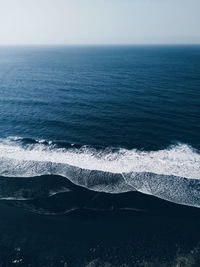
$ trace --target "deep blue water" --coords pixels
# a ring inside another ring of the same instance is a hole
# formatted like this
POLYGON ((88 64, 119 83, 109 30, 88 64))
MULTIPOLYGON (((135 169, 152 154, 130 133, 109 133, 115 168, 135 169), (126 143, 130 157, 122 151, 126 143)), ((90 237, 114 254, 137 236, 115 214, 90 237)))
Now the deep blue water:
POLYGON ((175 46, 111 47, 36 47, 0 47, 0 137, 17 136, 35 139, 40 139, 92 146, 136 148, 148 150, 157 150, 179 142, 191 145, 195 148, 200 148, 200 46, 175 46))

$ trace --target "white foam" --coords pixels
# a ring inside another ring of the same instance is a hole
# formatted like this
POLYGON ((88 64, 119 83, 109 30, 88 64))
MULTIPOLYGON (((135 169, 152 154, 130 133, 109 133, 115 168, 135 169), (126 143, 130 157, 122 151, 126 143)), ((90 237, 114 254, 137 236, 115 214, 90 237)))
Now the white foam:
POLYGON ((88 148, 74 149, 58 149, 50 144, 48 146, 41 143, 29 145, 24 147, 18 142, 15 141, 19 139, 6 139, 0 141, 0 175, 6 176, 15 176, 15 170, 17 177, 20 169, 24 176, 30 176, 34 175, 34 170, 27 169, 28 165, 36 170, 37 169, 36 175, 40 174, 56 174, 51 172, 51 168, 47 168, 47 163, 65 164, 88 170, 94 170, 113 173, 146 172, 165 175, 170 175, 182 177, 190 179, 200 179, 200 154, 189 146, 185 144, 181 144, 162 150, 146 152, 134 149, 130 150, 122 149, 116 152, 100 151, 88 148), (39 170, 37 167, 37 163, 39 163, 39 170), (13 166, 12 161, 16 161, 13 166), (14 168, 11 172, 10 168, 14 168), (25 174, 23 171, 24 168, 25 174))
MULTIPOLYGON (((69 149, 58 149, 50 142, 37 140, 37 143, 24 145, 27 141, 19 137, 12 137, 0 141, 0 176, 15 177, 29 177, 47 175, 59 175, 67 178, 73 183, 87 188, 92 190, 110 193, 119 193, 136 190, 144 193, 149 194, 177 203, 200 207, 200 154, 191 147, 185 144, 181 144, 161 150, 155 151, 139 151, 135 149, 130 150, 122 149, 115 152, 108 149, 101 151, 85 147, 80 149, 73 148, 69 149)), ((11 190, 9 194, 2 193, 2 197, 21 197, 11 190)))

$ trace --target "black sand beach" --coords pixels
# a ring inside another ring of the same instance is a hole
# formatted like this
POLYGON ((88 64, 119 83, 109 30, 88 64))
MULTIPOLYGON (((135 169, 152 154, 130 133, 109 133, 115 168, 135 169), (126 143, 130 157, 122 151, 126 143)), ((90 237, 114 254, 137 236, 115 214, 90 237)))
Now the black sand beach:
POLYGON ((79 197, 80 202, 85 204, 85 208, 75 210, 69 213, 57 215, 46 215, 38 214, 44 212, 45 202, 45 197, 41 197, 35 202, 27 204, 26 201, 1 201, 0 206, 0 266, 11 266, 15 265, 24 266, 70 266, 74 267, 113 266, 177 266, 181 267, 200 266, 200 209, 178 205, 153 197, 134 192, 117 195, 101 193, 97 193, 81 188, 75 186, 71 184, 71 191, 73 188, 73 195, 68 196, 69 193, 61 193, 51 197, 51 204, 48 199, 48 205, 57 206, 61 203, 66 203, 66 207, 69 205, 68 200, 72 202, 79 197), (88 199, 85 199, 85 194, 87 194, 88 199), (128 202, 130 206, 126 208, 128 202), (86 202, 89 204, 86 208, 86 202))

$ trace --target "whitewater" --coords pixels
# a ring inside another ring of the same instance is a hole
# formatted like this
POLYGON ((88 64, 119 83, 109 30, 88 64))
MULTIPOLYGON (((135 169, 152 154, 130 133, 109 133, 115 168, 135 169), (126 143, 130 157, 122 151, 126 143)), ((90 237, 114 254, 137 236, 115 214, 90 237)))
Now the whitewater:
POLYGON ((57 148, 52 141, 37 140, 32 144, 24 144, 22 137, 9 137, 0 140, 0 175, 6 177, 30 177, 46 175, 57 175, 65 177, 75 184, 96 191, 110 193, 121 193, 131 191, 138 191, 143 193, 152 195, 177 203, 199 207, 200 205, 200 193, 198 189, 200 182, 200 153, 187 144, 178 144, 162 150, 152 151, 145 151, 134 149, 122 149, 114 150, 110 148, 104 149, 97 149, 85 146, 78 148, 57 148))

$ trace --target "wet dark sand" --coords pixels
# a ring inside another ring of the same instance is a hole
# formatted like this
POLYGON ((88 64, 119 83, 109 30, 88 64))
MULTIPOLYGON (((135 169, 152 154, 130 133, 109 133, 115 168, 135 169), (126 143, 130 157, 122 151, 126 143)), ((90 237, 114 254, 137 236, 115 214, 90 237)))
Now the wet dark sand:
MULTIPOLYGON (((77 210, 69 214, 53 216, 42 215, 32 212, 24 207, 19 207, 18 202, 1 201, 0 206, 0 266, 11 266, 15 265, 24 266, 96 266, 187 266, 200 266, 200 209, 177 205, 152 197, 137 193, 128 193, 126 194, 109 196, 106 194, 101 194, 95 197, 97 202, 110 206, 110 211, 105 211, 77 210), (123 204, 130 203, 136 201, 132 208, 141 209, 146 211, 139 211, 119 210, 123 204)), ((54 198, 63 198, 63 194, 59 194, 54 198)))

